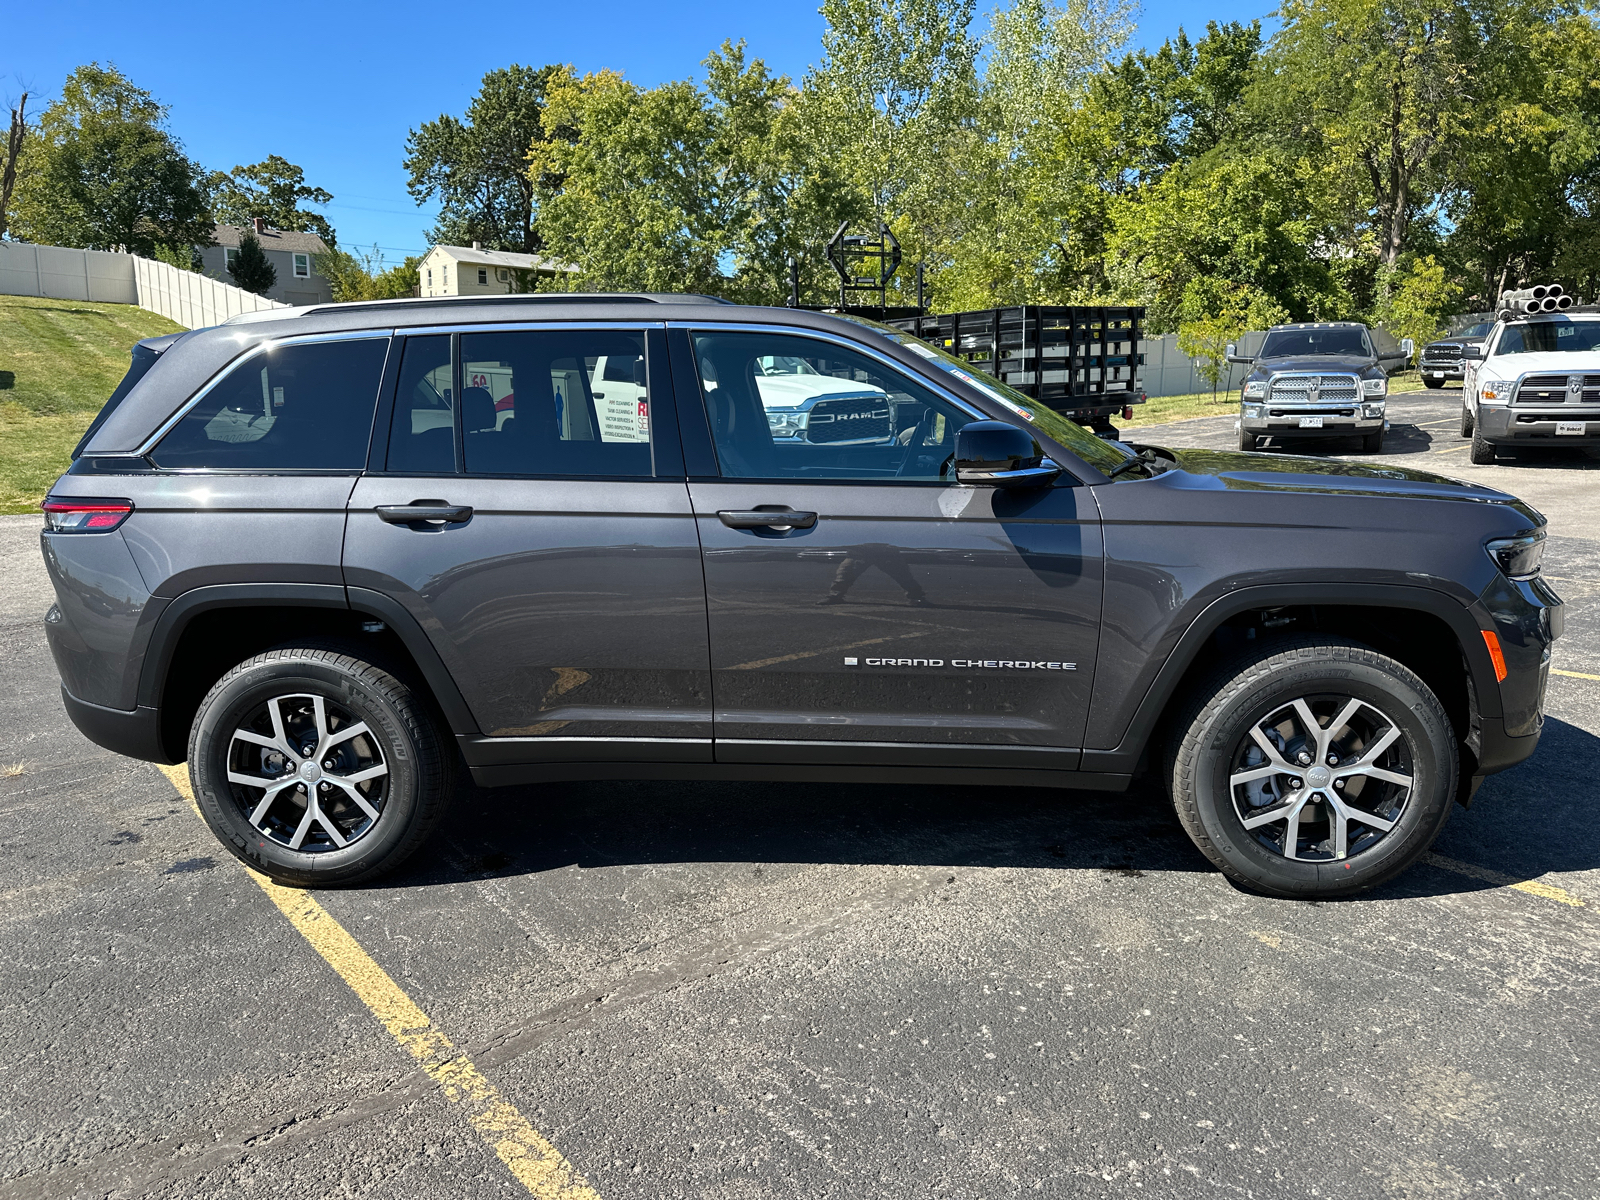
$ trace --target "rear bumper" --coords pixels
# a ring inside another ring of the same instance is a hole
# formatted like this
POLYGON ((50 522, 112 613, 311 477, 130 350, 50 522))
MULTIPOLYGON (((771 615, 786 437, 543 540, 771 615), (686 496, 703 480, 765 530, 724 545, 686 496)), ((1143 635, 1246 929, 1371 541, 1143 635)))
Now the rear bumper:
POLYGON ((1542 409, 1536 411, 1520 410, 1514 406, 1480 406, 1476 420, 1477 430, 1484 440, 1498 444, 1524 443, 1554 447, 1600 445, 1600 412, 1592 408, 1563 412, 1558 410, 1542 409), (1581 422, 1585 428, 1582 434, 1559 434, 1558 423, 1571 424, 1581 422))
POLYGON ((130 711, 102 707, 76 698, 62 686, 63 703, 69 717, 81 733, 95 744, 119 754, 146 761, 169 764, 177 761, 166 755, 161 746, 158 709, 138 707, 130 711))

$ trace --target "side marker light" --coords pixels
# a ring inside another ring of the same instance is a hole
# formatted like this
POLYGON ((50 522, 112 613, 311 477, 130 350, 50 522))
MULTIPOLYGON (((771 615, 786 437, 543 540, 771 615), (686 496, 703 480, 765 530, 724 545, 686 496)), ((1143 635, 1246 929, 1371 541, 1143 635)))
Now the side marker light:
POLYGON ((1497 632, 1490 630, 1481 631, 1494 668, 1497 682, 1503 682, 1508 674, 1502 649, 1497 632))

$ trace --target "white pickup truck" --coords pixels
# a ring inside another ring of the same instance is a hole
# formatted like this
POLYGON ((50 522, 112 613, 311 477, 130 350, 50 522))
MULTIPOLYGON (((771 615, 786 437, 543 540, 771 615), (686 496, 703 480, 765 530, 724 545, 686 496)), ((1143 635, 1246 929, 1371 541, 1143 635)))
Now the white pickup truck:
POLYGON ((1482 465, 1493 464, 1499 456, 1514 456, 1518 448, 1600 447, 1600 305, 1555 312, 1501 316, 1483 344, 1463 346, 1464 379, 1461 435, 1472 439, 1471 462, 1482 465))

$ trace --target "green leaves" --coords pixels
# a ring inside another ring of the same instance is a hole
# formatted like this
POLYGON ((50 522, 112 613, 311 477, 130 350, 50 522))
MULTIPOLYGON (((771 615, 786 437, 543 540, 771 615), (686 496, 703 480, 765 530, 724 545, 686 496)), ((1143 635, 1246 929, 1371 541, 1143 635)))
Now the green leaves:
POLYGON ((228 271, 236 285, 244 290, 263 295, 275 285, 277 277, 275 269, 267 258, 259 240, 254 233, 247 233, 242 236, 238 250, 228 265, 228 271))
POLYGON ((258 164, 236 166, 229 174, 218 172, 211 177, 215 218, 218 222, 244 228, 250 227, 254 219, 261 218, 271 227, 283 230, 316 233, 330 249, 336 245, 334 230, 323 215, 301 209, 300 204, 325 205, 333 200, 332 194, 323 189, 306 185, 303 169, 276 154, 258 164))

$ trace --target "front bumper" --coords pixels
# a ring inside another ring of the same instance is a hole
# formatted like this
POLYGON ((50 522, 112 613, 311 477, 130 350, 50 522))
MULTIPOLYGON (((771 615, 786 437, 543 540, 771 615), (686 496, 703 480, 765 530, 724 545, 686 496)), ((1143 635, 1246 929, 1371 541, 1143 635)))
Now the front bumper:
POLYGON ((1558 407, 1520 408, 1515 405, 1479 405, 1475 426, 1484 440, 1498 444, 1523 444, 1555 447, 1600 445, 1600 410, 1590 406, 1563 411, 1558 407), (1582 423, 1585 432, 1578 434, 1558 434, 1558 424, 1573 424, 1582 423))
POLYGON ((1386 427, 1386 417, 1341 416, 1337 412, 1322 414, 1303 412, 1284 412, 1274 417, 1269 407, 1259 416, 1253 417, 1241 410, 1241 426, 1244 431, 1260 435, 1271 435, 1279 437, 1328 437, 1365 435, 1375 433, 1386 427), (1321 427, 1305 428, 1300 424, 1303 418, 1321 419, 1321 427))
POLYGON ((1483 717, 1468 744, 1476 757, 1470 773, 1477 778, 1502 771, 1525 760, 1535 751, 1544 723, 1543 707, 1554 641, 1564 634, 1564 602, 1542 578, 1518 582, 1501 577, 1478 598, 1478 620, 1497 634, 1506 667, 1506 677, 1498 683, 1500 717, 1483 717))
POLYGON ((1453 381, 1463 381, 1465 372, 1463 367, 1458 364, 1430 363, 1424 362, 1419 368, 1419 375, 1426 380, 1453 381))

